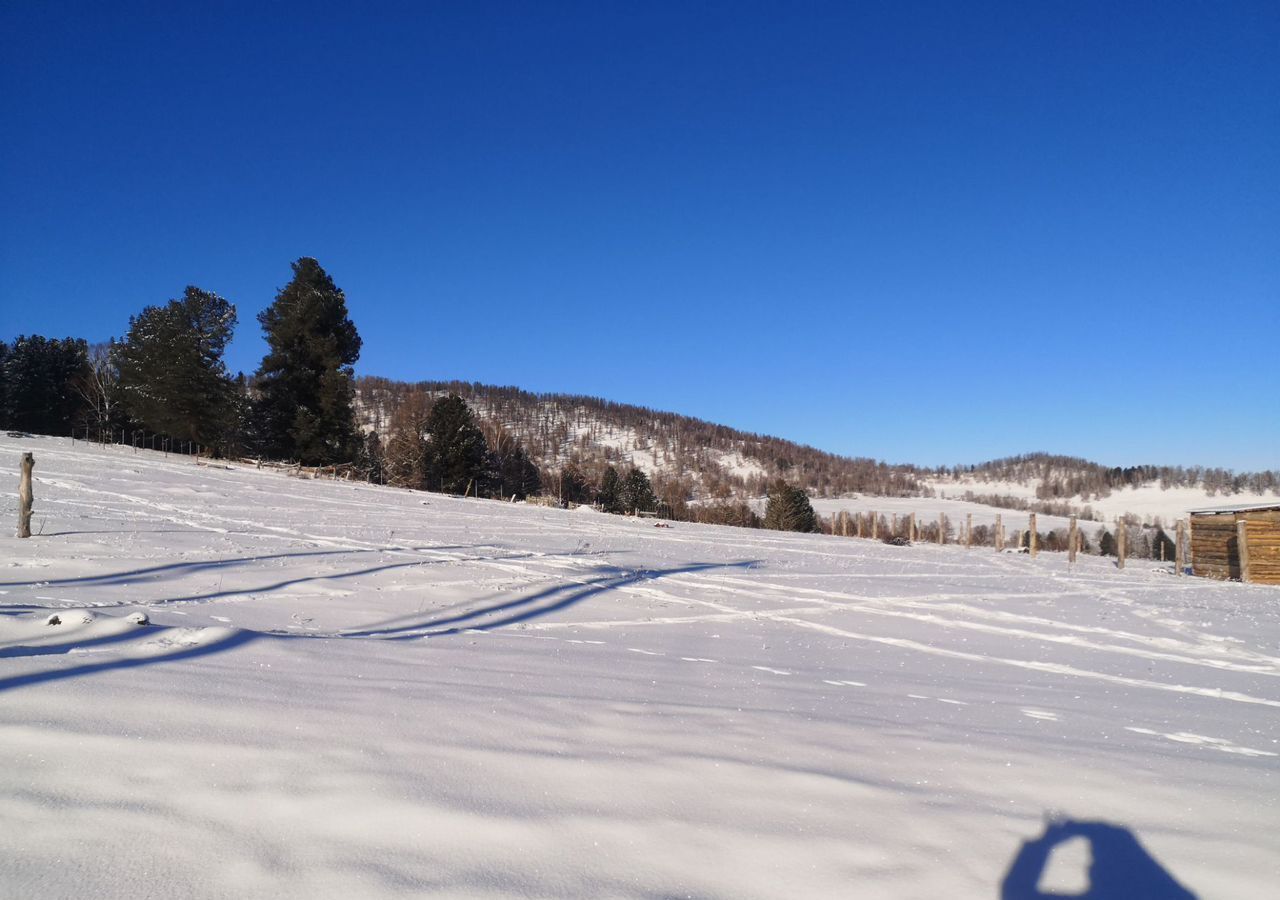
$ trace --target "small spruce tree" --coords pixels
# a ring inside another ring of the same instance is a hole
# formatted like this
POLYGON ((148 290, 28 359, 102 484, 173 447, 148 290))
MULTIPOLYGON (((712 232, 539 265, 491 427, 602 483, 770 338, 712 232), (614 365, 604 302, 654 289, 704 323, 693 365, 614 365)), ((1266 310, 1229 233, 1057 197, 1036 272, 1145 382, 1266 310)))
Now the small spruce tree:
POLYGON ((620 497, 620 504, 624 513, 633 514, 639 511, 649 512, 654 511, 657 505, 657 500, 649 479, 643 471, 637 468, 632 468, 621 484, 620 497))
POLYGON ((611 513, 619 513, 623 511, 621 491, 622 492, 621 480, 615 467, 611 465, 605 469, 597 497, 600 507, 603 511, 611 513))
POLYGON ((779 479, 770 487, 763 527, 770 529, 803 532, 816 532, 818 528, 817 518, 806 493, 802 488, 794 487, 779 479))

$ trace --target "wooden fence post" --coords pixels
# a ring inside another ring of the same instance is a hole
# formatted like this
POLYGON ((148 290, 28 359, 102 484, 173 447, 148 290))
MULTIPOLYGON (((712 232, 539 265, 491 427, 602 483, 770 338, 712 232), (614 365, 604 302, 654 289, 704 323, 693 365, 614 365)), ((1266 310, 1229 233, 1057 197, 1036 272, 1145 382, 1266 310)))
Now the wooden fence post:
POLYGON ((847 537, 849 536, 849 519, 850 515, 848 511, 842 509, 841 514, 841 520, 842 536, 847 537))
POLYGON ((909 538, 912 542, 918 541, 918 533, 916 513, 913 511, 910 515, 909 538))
POLYGON ((21 467, 19 495, 18 529, 17 538, 27 538, 31 537, 30 524, 32 513, 33 496, 32 487, 32 471, 34 464, 33 454, 29 452, 24 452, 21 458, 21 467))
POLYGON ((1075 564, 1077 553, 1078 527, 1076 515, 1070 517, 1068 558, 1069 564, 1075 564))
POLYGON ((1037 517, 1035 513, 1031 513, 1029 517, 1029 534, 1028 538, 1029 544, 1029 553, 1032 558, 1036 557, 1038 553, 1037 517))
POLYGON ((941 545, 945 543, 945 513, 940 513, 938 524, 938 544, 941 545))
POLYGON ((972 548, 972 513, 966 513, 966 548, 972 548))
POLYGON ((892 516, 891 534, 895 536, 898 534, 898 516, 895 512, 892 516))
POLYGON ((1124 570, 1125 562, 1127 539, 1127 526, 1122 519, 1117 528, 1117 568, 1124 570))
POLYGON ((1240 579, 1243 584, 1250 581, 1248 544, 1247 533, 1247 521, 1241 517, 1236 523, 1238 554, 1240 565, 1240 579))
POLYGON ((856 514, 856 536, 861 539, 864 535, 864 530, 863 517, 861 513, 856 514))
POLYGON ((1176 524, 1176 540, 1175 557, 1176 575, 1180 577, 1184 576, 1186 563, 1184 546, 1185 540, 1185 520, 1179 519, 1176 524))
POLYGON ((995 528, 994 541, 996 552, 1002 552, 1004 548, 1004 541, 1005 537, 1003 527, 1002 514, 996 513, 994 530, 995 528))
POLYGON ((875 511, 871 511, 871 535, 872 539, 877 539, 878 535, 878 515, 875 511))

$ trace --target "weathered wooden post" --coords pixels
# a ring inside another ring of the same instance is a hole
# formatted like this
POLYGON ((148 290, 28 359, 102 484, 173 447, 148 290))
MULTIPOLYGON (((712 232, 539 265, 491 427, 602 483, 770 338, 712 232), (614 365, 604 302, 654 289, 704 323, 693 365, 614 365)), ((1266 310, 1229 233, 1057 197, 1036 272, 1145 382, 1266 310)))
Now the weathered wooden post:
POLYGON ((918 532, 916 512, 910 513, 909 538, 912 542, 918 541, 918 532))
POLYGON ((972 548, 972 513, 966 513, 966 548, 972 548))
POLYGON ((898 516, 895 512, 892 516, 891 534, 897 537, 898 531, 898 516))
POLYGON ((1001 514, 997 513, 995 519, 995 534, 994 536, 995 548, 997 552, 1002 552, 1004 548, 1004 542, 1005 538, 1001 514))
POLYGON ((33 454, 29 452, 24 452, 21 458, 18 525, 17 538, 27 538, 31 537, 30 524, 32 513, 33 496, 32 485, 32 472, 34 464, 33 454))
POLYGON ((1184 547, 1185 541, 1185 520, 1179 519, 1176 524, 1176 540, 1175 557, 1176 575, 1180 577, 1184 576, 1185 572, 1185 551, 1184 547))
POLYGON ((1069 564, 1073 564, 1076 560, 1078 543, 1078 530, 1077 517, 1073 514, 1070 518, 1069 533, 1069 551, 1068 558, 1069 564))
POLYGON ((850 515, 847 510, 841 510, 841 520, 842 536, 847 537, 849 536, 849 521, 850 515))
POLYGON ((1029 517, 1029 534, 1028 538, 1029 544, 1029 553, 1032 558, 1036 557, 1038 553, 1037 517, 1035 513, 1031 513, 1029 517))
POLYGON ((1248 542, 1247 535, 1247 522, 1242 518, 1236 522, 1238 553, 1240 565, 1240 579, 1242 583, 1250 582, 1248 542))
POLYGON ((878 515, 875 511, 871 511, 871 535, 872 539, 878 539, 878 515))
POLYGON ((1126 552, 1127 538, 1127 524, 1121 519, 1117 529, 1117 568, 1124 569, 1126 552))
POLYGON ((864 537, 864 522, 862 514, 860 513, 856 515, 856 536, 860 538, 864 537))
POLYGON ((938 538, 937 543, 941 545, 945 543, 945 514, 940 512, 938 524, 938 538))

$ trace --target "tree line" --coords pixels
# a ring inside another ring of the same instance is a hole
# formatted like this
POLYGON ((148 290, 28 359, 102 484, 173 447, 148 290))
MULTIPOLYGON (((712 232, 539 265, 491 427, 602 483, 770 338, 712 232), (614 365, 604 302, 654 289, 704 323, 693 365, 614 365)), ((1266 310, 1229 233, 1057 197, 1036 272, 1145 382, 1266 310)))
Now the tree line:
POLYGON ((1235 472, 1224 468, 1197 466, 1138 465, 1125 467, 1109 467, 1082 458, 1044 453, 1033 453, 1007 457, 973 465, 940 468, 934 473, 940 476, 967 477, 980 481, 1005 481, 1026 484, 1037 482, 1036 499, 1047 502, 1078 497, 1085 501, 1108 496, 1112 491, 1159 482, 1163 488, 1184 487, 1200 487, 1210 495, 1228 495, 1249 492, 1261 494, 1280 492, 1280 471, 1235 472))
POLYGON ((19 335, 11 344, 0 343, 0 428, 51 434, 72 434, 79 430, 92 439, 111 440, 117 433, 148 434, 166 441, 181 441, 227 457, 248 452, 315 465, 349 459, 361 446, 354 416, 353 365, 358 358, 361 341, 347 313, 344 295, 315 259, 303 258, 293 264, 293 277, 258 318, 269 348, 254 376, 230 375, 222 358, 238 321, 235 306, 217 294, 190 285, 180 297, 132 315, 125 337, 91 346, 83 339, 19 335))
MULTIPOLYGON (((239 320, 234 303, 196 285, 162 305, 147 306, 130 318, 125 336, 92 346, 83 339, 20 335, 10 343, 0 342, 0 429, 48 434, 81 434, 88 439, 106 441, 182 442, 207 454, 228 457, 247 455, 311 466, 346 465, 349 474, 390 485, 458 494, 519 499, 548 492, 561 504, 593 503, 608 513, 681 515, 689 509, 683 486, 663 501, 645 472, 632 465, 623 473, 610 463, 589 474, 571 460, 544 474, 514 432, 495 416, 482 421, 455 391, 439 397, 419 388, 398 392, 378 428, 362 427, 357 415, 354 369, 363 343, 346 307, 345 294, 313 257, 292 263, 293 276, 258 318, 268 349, 254 375, 230 374, 223 357, 239 320)), ((741 524, 761 524, 749 515, 741 524)))

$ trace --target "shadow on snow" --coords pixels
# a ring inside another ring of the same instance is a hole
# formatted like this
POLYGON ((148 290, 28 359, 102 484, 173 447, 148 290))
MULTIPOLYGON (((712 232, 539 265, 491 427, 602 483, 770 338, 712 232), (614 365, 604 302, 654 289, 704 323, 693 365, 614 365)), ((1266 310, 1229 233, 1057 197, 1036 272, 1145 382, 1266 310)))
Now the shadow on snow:
POLYGON ((1001 884, 1000 900, 1045 900, 1049 898, 1082 898, 1095 900, 1195 900, 1195 895, 1184 887, 1149 854, 1129 829, 1100 821, 1080 821, 1068 819, 1048 822, 1041 837, 1024 842, 1011 864, 1001 884), (1052 852, 1059 844, 1081 837, 1088 843, 1092 859, 1088 869, 1089 885, 1084 893, 1065 894, 1042 892, 1039 885, 1052 852))
POLYGON ((453 615, 434 615, 420 621, 386 627, 343 632, 342 637, 375 637, 391 640, 403 640, 451 635, 466 631, 486 631, 531 620, 572 606, 598 594, 638 583, 675 575, 731 568, 749 568, 759 561, 750 560, 731 563, 693 563, 683 566, 659 570, 630 570, 608 567, 600 577, 552 586, 513 600, 488 604, 453 615), (491 616, 500 616, 496 619, 481 621, 491 616))
MULTIPOLYGON (((492 630, 538 618, 571 607, 591 597, 629 585, 675 575, 729 568, 746 568, 756 564, 754 560, 731 563, 696 563, 662 570, 633 570, 613 569, 596 578, 553 586, 510 601, 490 603, 453 615, 436 615, 408 624, 346 632, 335 635, 314 635, 236 630, 217 640, 145 656, 123 658, 0 678, 0 692, 37 684, 162 663, 195 659, 237 648, 258 640, 295 640, 345 638, 370 638, 400 641, 454 635, 465 631, 492 630)), ((121 643, 145 635, 162 636, 166 633, 188 629, 168 628, 152 629, 145 627, 117 634, 53 644, 11 647, 0 650, 0 658, 28 657, 67 654, 79 649, 121 643)), ((355 572, 295 579, 258 590, 263 591, 302 581, 340 578, 388 569, 446 561, 423 560, 372 568, 355 572)), ((163 600, 150 605, 210 598, 219 594, 163 600)), ((513 554, 492 559, 523 558, 537 554, 513 554)), ((231 591, 222 593, 243 594, 251 591, 231 591)))

